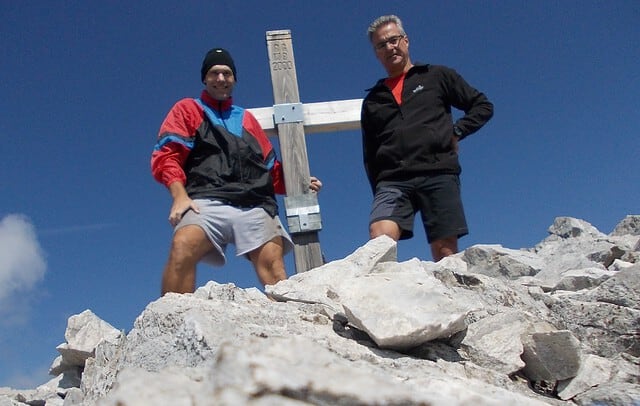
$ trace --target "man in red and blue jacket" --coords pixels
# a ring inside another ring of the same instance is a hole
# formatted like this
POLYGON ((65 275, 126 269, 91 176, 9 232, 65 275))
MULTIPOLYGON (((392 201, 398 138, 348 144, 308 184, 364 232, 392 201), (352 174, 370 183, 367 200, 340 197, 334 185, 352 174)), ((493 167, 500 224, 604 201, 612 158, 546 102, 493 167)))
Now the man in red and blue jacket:
MULTIPOLYGON (((275 193, 285 194, 283 171, 272 145, 254 116, 248 111, 233 104, 232 93, 237 77, 235 64, 228 51, 216 47, 206 54, 201 69, 201 79, 205 87, 198 99, 182 99, 172 107, 161 126, 151 160, 152 173, 155 179, 169 189, 173 201, 168 220, 175 229, 168 260, 162 278, 162 294, 169 292, 185 293, 195 291, 196 264, 202 260, 213 265, 222 265, 226 262, 225 251, 228 243, 235 244, 237 255, 246 256, 252 263, 262 284, 273 284, 286 278, 283 257, 294 246, 279 219, 275 193)), ((317 178, 311 177, 310 188, 316 192, 323 186, 317 178)))

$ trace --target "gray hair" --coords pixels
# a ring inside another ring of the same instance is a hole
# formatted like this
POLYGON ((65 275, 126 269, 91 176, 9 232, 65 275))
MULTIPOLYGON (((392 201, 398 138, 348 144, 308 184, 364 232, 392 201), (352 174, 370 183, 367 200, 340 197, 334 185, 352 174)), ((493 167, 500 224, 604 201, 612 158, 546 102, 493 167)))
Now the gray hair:
POLYGON ((367 30, 367 34, 370 41, 371 41, 373 35, 376 30, 380 27, 389 23, 395 23, 400 31, 400 35, 406 35, 400 18, 395 15, 385 15, 380 17, 379 17, 370 24, 367 30))

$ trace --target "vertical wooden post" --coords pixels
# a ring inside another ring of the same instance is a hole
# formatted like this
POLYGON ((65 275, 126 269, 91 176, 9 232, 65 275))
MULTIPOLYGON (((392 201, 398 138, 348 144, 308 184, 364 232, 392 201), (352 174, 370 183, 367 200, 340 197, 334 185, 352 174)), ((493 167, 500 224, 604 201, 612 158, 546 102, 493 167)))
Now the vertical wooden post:
POLYGON ((323 263, 318 233, 320 227, 320 214, 316 195, 309 190, 310 176, 308 158, 303 127, 302 108, 300 101, 290 30, 267 31, 266 36, 274 98, 274 121, 277 128, 287 196, 285 202, 290 234, 295 245, 294 251, 297 274, 319 266, 323 263))

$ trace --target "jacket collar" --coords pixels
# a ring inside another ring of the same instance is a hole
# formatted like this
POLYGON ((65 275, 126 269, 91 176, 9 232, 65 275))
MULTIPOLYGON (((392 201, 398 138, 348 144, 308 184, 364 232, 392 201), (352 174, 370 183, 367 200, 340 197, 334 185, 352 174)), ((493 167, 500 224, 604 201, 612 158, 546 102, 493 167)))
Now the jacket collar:
MULTIPOLYGON (((418 71, 428 71, 430 66, 429 64, 417 62, 407 71, 405 78, 407 78, 412 75, 413 72, 418 71)), ((378 80, 375 85, 368 89, 364 89, 368 92, 380 86, 383 86, 385 81, 388 78, 386 77, 378 80)))
POLYGON ((203 90, 201 94, 200 99, 211 108, 220 111, 225 111, 230 109, 233 103, 233 99, 231 98, 221 101, 213 99, 207 92, 206 90, 203 90))

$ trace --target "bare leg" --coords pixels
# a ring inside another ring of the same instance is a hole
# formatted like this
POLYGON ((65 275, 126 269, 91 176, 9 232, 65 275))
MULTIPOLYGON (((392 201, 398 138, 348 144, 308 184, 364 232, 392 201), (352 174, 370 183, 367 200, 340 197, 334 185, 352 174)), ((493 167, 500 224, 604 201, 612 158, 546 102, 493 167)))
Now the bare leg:
POLYGON ((398 242, 401 235, 401 231, 397 223, 391 220, 380 220, 375 222, 370 225, 370 238, 373 239, 382 235, 386 235, 398 242))
POLYGON ((174 235, 171 246, 168 261, 163 272, 161 294, 163 295, 168 292, 185 293, 191 293, 195 290, 196 268, 197 263, 214 247, 206 236, 203 229, 198 226, 190 225, 179 229, 174 235))
POLYGON ((287 278, 283 258, 284 251, 282 237, 276 237, 248 254, 260 281, 264 285, 272 285, 287 278))
POLYGON ((436 240, 431 243, 431 251, 434 262, 437 262, 443 258, 454 254, 458 252, 457 236, 452 236, 437 240, 436 240))

